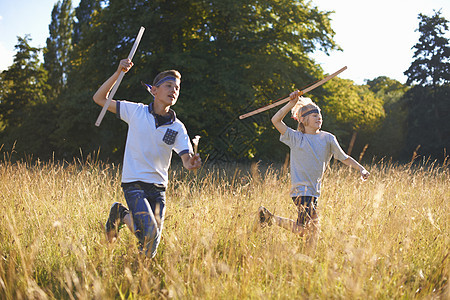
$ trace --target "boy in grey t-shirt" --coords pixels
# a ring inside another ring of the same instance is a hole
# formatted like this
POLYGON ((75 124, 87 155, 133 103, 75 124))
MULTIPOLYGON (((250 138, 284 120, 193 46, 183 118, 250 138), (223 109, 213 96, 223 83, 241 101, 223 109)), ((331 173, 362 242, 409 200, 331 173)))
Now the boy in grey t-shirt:
POLYGON ((284 143, 290 147, 290 154, 291 190, 290 195, 298 209, 297 221, 273 215, 269 210, 262 206, 259 209, 259 218, 262 225, 274 223, 281 227, 303 236, 307 232, 311 233, 308 237, 311 246, 315 247, 319 229, 318 218, 316 210, 317 200, 320 195, 322 178, 332 156, 347 165, 360 171, 361 177, 365 181, 369 176, 369 172, 351 157, 344 152, 339 145, 335 136, 330 133, 320 130, 322 123, 322 118, 319 107, 308 98, 299 98, 299 90, 290 94, 290 102, 278 111, 272 118, 272 123, 281 134, 280 141, 284 143), (299 123, 298 130, 290 129, 282 120, 291 109, 293 116, 299 123))
POLYGON ((316 134, 309 134, 294 130, 288 127, 285 132, 280 138, 280 141, 289 146, 291 150, 291 177, 292 189, 290 195, 292 197, 306 196, 319 197, 321 185, 322 177, 332 156, 340 161, 344 161, 350 157, 340 148, 335 136, 325 131, 321 131, 316 134))

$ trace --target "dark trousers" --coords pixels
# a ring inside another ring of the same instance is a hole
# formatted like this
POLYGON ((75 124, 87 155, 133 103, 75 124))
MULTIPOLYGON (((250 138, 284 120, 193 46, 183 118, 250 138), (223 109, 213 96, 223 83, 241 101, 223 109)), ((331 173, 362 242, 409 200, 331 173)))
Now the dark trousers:
POLYGON ((296 223, 297 225, 304 226, 310 221, 313 219, 317 218, 317 214, 316 210, 317 206, 317 198, 312 196, 299 196, 297 197, 292 197, 293 202, 297 206, 298 210, 298 217, 296 223))
POLYGON ((140 182, 135 182, 131 183, 126 183, 122 184, 124 195, 129 209, 133 218, 134 228, 134 232, 139 241, 141 248, 145 255, 152 258, 156 255, 158 246, 160 242, 163 226, 165 211, 165 188, 152 184, 140 182))

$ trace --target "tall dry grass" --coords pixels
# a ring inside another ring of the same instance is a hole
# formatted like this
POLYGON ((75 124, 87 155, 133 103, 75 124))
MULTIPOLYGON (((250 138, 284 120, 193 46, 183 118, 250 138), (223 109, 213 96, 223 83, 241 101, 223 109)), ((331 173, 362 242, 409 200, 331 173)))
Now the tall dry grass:
POLYGON ((167 211, 162 241, 155 260, 144 259, 139 253, 134 236, 126 229, 121 230, 117 243, 107 244, 103 230, 112 201, 124 202, 120 184, 120 172, 116 166, 89 160, 62 165, 55 163, 0 163, 0 299, 144 299, 161 298, 190 299, 404 299, 449 299, 449 216, 450 178, 448 165, 427 163, 414 167, 381 162, 370 167, 371 179, 362 183, 355 172, 342 165, 334 164, 325 176, 323 194, 319 201, 322 232, 314 255, 305 251, 303 239, 275 226, 260 228, 255 225, 257 208, 263 204, 278 215, 295 218, 296 210, 289 197, 289 174, 284 167, 241 166, 237 165, 205 167, 195 175, 175 168, 171 171, 171 182, 167 194, 167 211))

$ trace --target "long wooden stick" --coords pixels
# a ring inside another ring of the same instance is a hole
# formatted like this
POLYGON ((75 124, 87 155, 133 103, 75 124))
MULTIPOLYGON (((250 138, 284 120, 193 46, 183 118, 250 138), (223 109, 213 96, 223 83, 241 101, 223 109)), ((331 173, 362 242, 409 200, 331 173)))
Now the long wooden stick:
MULTIPOLYGON (((125 74, 125 72, 121 71, 117 80, 107 99, 107 100, 100 113, 95 123, 96 127, 100 126, 100 125, 105 114, 116 92, 125 74)), ((145 29, 144 27, 140 27, 140 29, 137 36, 132 48, 128 56, 128 59, 132 60, 139 44, 145 29)))
MULTIPOLYGON (((274 107, 278 106, 287 102, 290 100, 290 97, 287 97, 283 99, 268 105, 247 113, 240 116, 239 117, 241 120, 254 115, 270 109, 274 107)), ((330 75, 310 86, 299 92, 299 96, 300 96, 318 87, 328 81, 342 72, 347 69, 347 65, 343 67, 334 73, 330 75)))

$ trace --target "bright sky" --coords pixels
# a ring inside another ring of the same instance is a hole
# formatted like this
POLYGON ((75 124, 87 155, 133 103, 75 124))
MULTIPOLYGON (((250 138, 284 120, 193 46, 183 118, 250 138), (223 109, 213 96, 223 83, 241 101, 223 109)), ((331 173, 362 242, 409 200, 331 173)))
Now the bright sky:
MULTIPOLYGON (((338 0, 312 0, 321 10, 336 11, 331 15, 332 27, 336 33, 335 39, 344 51, 340 52, 334 51, 328 56, 319 53, 313 56, 321 65, 326 73, 332 73, 344 66, 348 66, 347 70, 340 75, 340 77, 354 80, 358 84, 363 84, 365 79, 370 79, 384 75, 404 83, 407 79, 402 73, 408 69, 412 61, 413 52, 411 48, 418 42, 419 33, 414 31, 418 28, 418 13, 433 15, 433 9, 437 10, 442 9, 443 16, 450 22, 450 0, 444 0, 338 0)), ((17 36, 23 37, 28 33, 31 38, 31 45, 37 47, 44 47, 48 36, 48 26, 51 20, 51 12, 57 0, 41 0, 37 1, 23 0, 0 0, 0 70, 6 69, 12 64, 15 51, 14 47, 17 43, 17 36)), ((73 0, 73 7, 78 6, 79 0, 73 0)), ((450 38, 450 32, 446 35, 450 38)))
MULTIPOLYGON (((348 66, 347 70, 339 75, 342 78, 352 79, 358 84, 364 84, 366 79, 373 79, 379 76, 387 76, 405 84, 407 78, 403 74, 410 66, 413 60, 414 51, 411 49, 418 41, 420 35, 417 31, 419 23, 418 14, 421 13, 430 16, 434 14, 433 9, 437 11, 441 8, 442 16, 450 23, 450 0, 444 0, 340 0, 312 0, 322 10, 333 11, 331 25, 336 34, 334 38, 343 50, 342 52, 334 51, 328 56, 321 54, 315 56, 316 60, 320 63, 326 73, 332 73, 344 66, 348 66)), ((446 37, 450 38, 450 31, 447 31, 446 37)))

